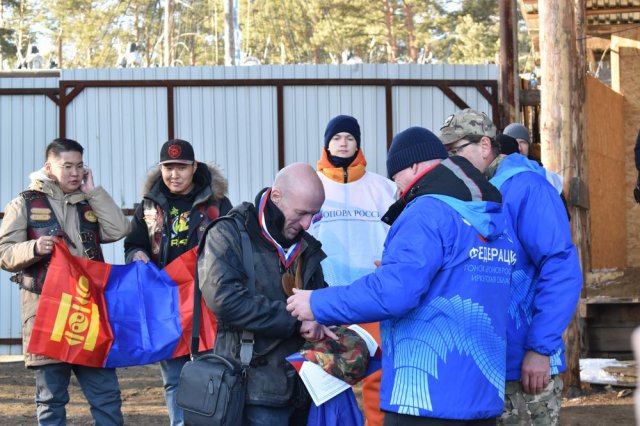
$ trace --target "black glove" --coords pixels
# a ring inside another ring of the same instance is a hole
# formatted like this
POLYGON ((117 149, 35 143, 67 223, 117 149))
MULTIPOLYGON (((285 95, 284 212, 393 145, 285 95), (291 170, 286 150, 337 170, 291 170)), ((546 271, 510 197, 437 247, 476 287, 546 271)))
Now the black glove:
POLYGON ((640 175, 639 173, 637 181, 636 186, 633 191, 634 198, 636 202, 640 204, 640 175))

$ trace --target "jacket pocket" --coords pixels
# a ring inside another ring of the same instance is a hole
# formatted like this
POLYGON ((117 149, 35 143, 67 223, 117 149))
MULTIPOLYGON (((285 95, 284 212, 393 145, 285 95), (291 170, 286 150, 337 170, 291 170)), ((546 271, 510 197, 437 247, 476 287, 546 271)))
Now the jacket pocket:
POLYGON ((271 365, 253 367, 248 370, 248 382, 246 403, 252 405, 260 405, 276 407, 288 406, 292 402, 297 374, 293 368, 279 367, 275 367, 271 365))

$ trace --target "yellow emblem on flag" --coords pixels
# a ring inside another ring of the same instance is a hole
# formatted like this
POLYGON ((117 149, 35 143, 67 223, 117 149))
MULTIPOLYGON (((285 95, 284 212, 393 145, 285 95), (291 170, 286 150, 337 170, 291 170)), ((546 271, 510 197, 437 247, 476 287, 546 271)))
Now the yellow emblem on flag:
MULTIPOLYGON (((71 347, 79 344, 83 344, 83 349, 90 351, 94 351, 100 327, 98 306, 90 300, 91 296, 89 289, 89 282, 86 276, 81 276, 75 284, 75 296, 67 293, 62 294, 50 340, 59 342, 64 338, 71 347)), ((73 277, 70 278, 75 281, 73 277)))

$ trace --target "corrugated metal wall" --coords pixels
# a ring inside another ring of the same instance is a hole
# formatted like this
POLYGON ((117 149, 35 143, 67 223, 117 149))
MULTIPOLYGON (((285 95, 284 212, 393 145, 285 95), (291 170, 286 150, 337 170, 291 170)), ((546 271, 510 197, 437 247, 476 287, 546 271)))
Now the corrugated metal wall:
MULTIPOLYGON (((56 104, 44 95, 0 95, 0 203, 3 207, 27 186, 29 173, 42 167, 44 150, 47 142, 56 137, 58 133, 58 110, 56 104)), ((9 283, 10 274, 0 270, 0 338, 21 338, 20 303, 18 286, 9 283)), ((58 78, 0 78, 0 90, 57 88, 58 78)), ((0 345, 0 354, 21 354, 21 346, 0 345)))
MULTIPOLYGON (((330 118, 341 113, 354 115, 361 123, 363 148, 372 171, 384 174, 386 153, 386 112, 384 86, 362 86, 286 85, 287 80, 321 79, 440 80, 497 80, 497 67, 493 65, 380 65, 364 64, 345 66, 271 66, 249 67, 163 68, 114 70, 64 70, 60 79, 68 81, 103 80, 113 83, 118 80, 187 80, 193 85, 199 80, 276 80, 284 83, 284 119, 285 163, 300 161, 314 164, 320 153, 325 125, 330 118)), ((274 86, 255 87, 238 85, 225 87, 178 87, 174 88, 175 137, 192 141, 198 158, 221 166, 229 180, 230 196, 233 203, 252 198, 260 188, 269 184, 277 170, 277 115, 276 90, 274 86)), ((126 151, 130 157, 114 163, 100 181, 105 187, 120 195, 123 205, 130 206, 138 197, 137 189, 147 169, 155 164, 160 146, 167 137, 166 111, 166 91, 164 87, 140 88, 84 88, 67 109, 67 135, 87 145, 87 161, 94 165, 91 156, 98 152, 102 160, 108 162, 126 151)), ((413 125, 421 125, 436 131, 447 116, 458 108, 436 87, 399 87, 392 88, 394 133, 413 125)), ((455 92, 472 107, 491 113, 491 104, 474 88, 454 88, 455 92)))
MULTIPOLYGON (((352 65, 229 67, 63 70, 60 78, 62 82, 104 81, 116 86, 118 81, 189 81, 190 87, 173 88, 174 137, 192 141, 198 160, 219 164, 229 181, 229 197, 234 204, 252 199, 259 189, 269 185, 278 169, 278 121, 277 88, 273 86, 247 86, 241 81, 261 79, 283 82, 283 124, 285 164, 300 161, 315 165, 322 149, 324 128, 330 118, 339 114, 351 114, 359 120, 362 132, 362 147, 371 171, 385 174, 387 143, 385 86, 299 84, 299 80, 309 79, 444 80, 497 80, 497 66, 439 65, 352 65), (197 80, 239 80, 238 86, 202 87, 197 85, 197 80), (287 80, 296 80, 296 85, 287 85, 287 80)), ((66 136, 77 140, 86 148, 84 160, 93 169, 96 183, 103 186, 122 208, 131 208, 141 199, 139 189, 148 170, 157 163, 161 145, 169 137, 166 87, 86 87, 70 102, 65 111, 66 136)), ((44 146, 58 134, 58 111, 54 102, 44 96, 0 96, 0 143, 2 168, 0 198, 3 206, 26 186, 28 173, 42 165, 44 146)), ((421 125, 437 132, 444 119, 458 108, 438 87, 394 86, 392 92, 393 134, 410 126, 421 125)), ((9 274, 2 272, 0 290, 0 338, 20 337, 18 292, 15 285, 7 285, 9 274)), ((32 78, 28 79, 0 79, 0 88, 58 87, 58 78, 32 78)), ((470 106, 491 114, 491 104, 474 88, 458 88, 453 91, 470 106)), ((123 263, 123 248, 120 242, 105 247, 106 261, 113 263, 123 263)), ((0 354, 18 350, 0 346, 0 354)))

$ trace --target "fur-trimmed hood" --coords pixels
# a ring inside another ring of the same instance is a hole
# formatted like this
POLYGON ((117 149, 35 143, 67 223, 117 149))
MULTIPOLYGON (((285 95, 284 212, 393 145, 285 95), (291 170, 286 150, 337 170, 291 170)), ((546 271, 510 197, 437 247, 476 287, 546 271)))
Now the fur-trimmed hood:
MULTIPOLYGON (((217 201, 221 200, 227 195, 228 187, 228 182, 220 170, 216 165, 201 162, 197 162, 198 166, 194 177, 194 181, 209 182, 209 186, 213 194, 213 199, 217 201)), ((162 180, 160 166, 158 165, 150 169, 141 188, 141 196, 145 196, 157 188, 157 184, 162 180)))

